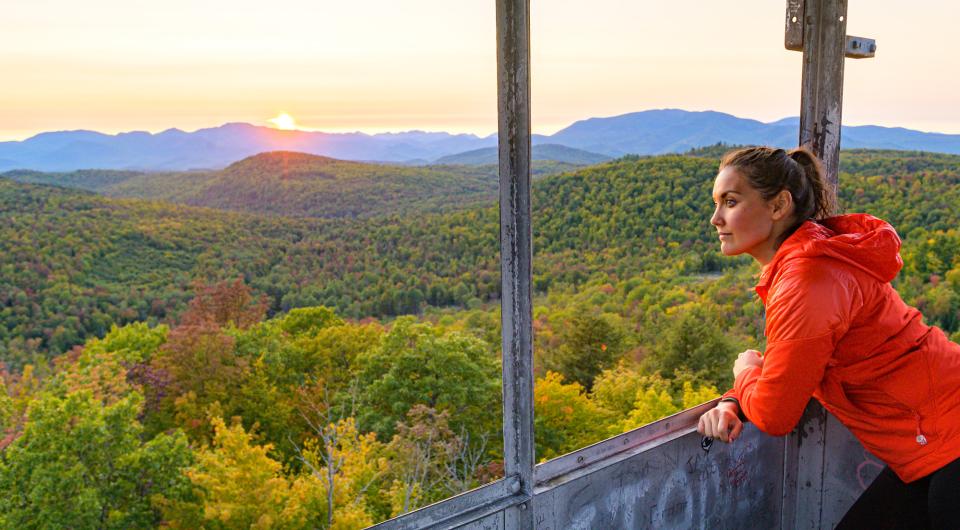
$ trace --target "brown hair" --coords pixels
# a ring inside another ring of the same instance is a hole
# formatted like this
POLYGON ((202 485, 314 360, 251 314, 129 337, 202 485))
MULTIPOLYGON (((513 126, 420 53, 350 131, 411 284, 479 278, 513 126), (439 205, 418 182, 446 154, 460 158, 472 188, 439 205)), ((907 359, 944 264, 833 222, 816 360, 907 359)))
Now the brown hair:
POLYGON ((790 192, 795 206, 795 223, 784 233, 784 239, 806 220, 819 220, 833 215, 834 207, 833 191, 826 181, 821 163, 813 153, 804 147, 799 147, 788 152, 782 149, 769 147, 749 147, 728 152, 722 159, 719 170, 729 167, 735 167, 752 187, 759 191, 764 200, 769 200, 785 189, 790 192))

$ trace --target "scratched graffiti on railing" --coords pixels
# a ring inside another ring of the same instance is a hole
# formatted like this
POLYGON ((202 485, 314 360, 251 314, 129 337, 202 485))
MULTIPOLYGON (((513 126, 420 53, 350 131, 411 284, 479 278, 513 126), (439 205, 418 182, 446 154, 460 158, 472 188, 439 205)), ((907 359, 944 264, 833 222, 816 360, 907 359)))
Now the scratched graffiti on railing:
MULTIPOLYGON (((806 484, 812 495, 797 488, 797 475, 783 476, 787 458, 798 458, 787 449, 798 446, 796 437, 778 438, 766 436, 750 425, 735 444, 714 444, 708 453, 701 449, 699 436, 693 432, 634 453, 621 453, 587 462, 582 466, 570 466, 569 471, 543 475, 533 497, 534 527, 538 530, 595 529, 696 528, 724 529, 745 528, 828 528, 833 526, 882 468, 882 464, 866 451, 832 415, 819 427, 826 431, 819 443, 816 436, 809 437, 801 449, 808 452, 806 459, 797 462, 808 467, 805 471, 806 480, 822 477, 822 486, 806 484), (822 461, 814 458, 818 453, 823 455, 822 461)), ((504 530, 506 526, 503 511, 488 515, 461 528, 472 530, 504 530)))
POLYGON ((867 488, 879 472, 885 466, 873 457, 869 452, 864 449, 863 452, 863 461, 858 464, 856 468, 856 471, 858 482, 862 490, 866 490, 867 488))
POLYGON ((737 521, 750 521, 763 527, 777 526, 782 485, 781 441, 755 433, 737 443, 705 453, 699 446, 699 437, 689 436, 566 484, 536 499, 537 509, 536 528, 546 530, 614 528, 727 528, 737 521))

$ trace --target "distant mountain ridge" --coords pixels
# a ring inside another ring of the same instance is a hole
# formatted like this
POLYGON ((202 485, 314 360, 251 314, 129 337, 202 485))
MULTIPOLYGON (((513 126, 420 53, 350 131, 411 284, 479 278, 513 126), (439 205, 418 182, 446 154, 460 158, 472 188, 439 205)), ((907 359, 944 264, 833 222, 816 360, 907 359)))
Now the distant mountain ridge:
POLYGON ((481 146, 496 145, 496 138, 484 139, 474 135, 416 131, 373 135, 362 133, 331 133, 281 130, 242 123, 230 123, 219 127, 202 129, 189 133, 174 128, 155 134, 140 131, 111 135, 90 131, 71 131, 42 133, 21 142, 0 142, 0 171, 8 169, 31 169, 45 171, 67 171, 87 168, 161 171, 166 170, 221 169, 238 160, 264 152, 275 151, 295 151, 346 160, 398 162, 413 159, 431 160, 440 156, 465 151, 481 146))
MULTIPOLYGON (((605 162, 613 158, 599 153, 594 153, 558 144, 534 144, 532 148, 532 160, 554 161, 575 164, 588 165, 605 162)), ((454 164, 475 165, 498 164, 498 147, 487 147, 447 156, 436 159, 435 164, 454 164)))
MULTIPOLYGON (((267 151, 294 151, 348 160, 402 163, 434 163, 441 158, 496 146, 496 135, 484 136, 417 131, 378 134, 287 131, 241 123, 187 132, 174 128, 155 134, 139 131, 111 135, 90 131, 43 132, 24 141, 0 142, 0 170, 25 169, 44 171, 68 171, 86 168, 161 171, 199 169, 220 169, 237 160, 267 151)), ((533 135, 532 142, 536 145, 552 144, 611 157, 633 154, 647 155, 680 152, 721 142, 729 144, 765 144, 786 147, 795 146, 797 137, 797 117, 766 123, 714 111, 694 112, 676 109, 661 109, 637 112, 610 117, 596 117, 578 121, 552 135, 533 135)), ((960 135, 935 133, 868 125, 842 127, 842 147, 911 150, 960 154, 960 135)))

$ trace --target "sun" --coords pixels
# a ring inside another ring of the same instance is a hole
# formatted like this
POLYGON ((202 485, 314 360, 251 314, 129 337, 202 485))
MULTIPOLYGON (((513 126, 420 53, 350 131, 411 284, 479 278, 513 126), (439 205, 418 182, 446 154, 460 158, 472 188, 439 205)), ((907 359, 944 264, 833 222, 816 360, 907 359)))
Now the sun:
POLYGON ((271 119, 267 120, 270 123, 276 128, 282 130, 293 130, 297 129, 297 125, 293 117, 286 113, 280 113, 279 115, 271 119))

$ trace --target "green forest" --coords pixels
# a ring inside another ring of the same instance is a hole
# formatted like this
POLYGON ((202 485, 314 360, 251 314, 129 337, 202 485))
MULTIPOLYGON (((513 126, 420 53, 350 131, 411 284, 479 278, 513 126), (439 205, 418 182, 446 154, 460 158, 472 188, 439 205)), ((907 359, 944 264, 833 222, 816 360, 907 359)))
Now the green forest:
MULTIPOLYGON (((500 408, 498 211, 491 198, 457 202, 453 208, 432 208, 448 190, 422 196, 412 190, 404 207, 373 201, 364 215, 332 216, 308 209, 287 217, 249 197, 237 213, 140 199, 117 199, 86 191, 0 179, 0 379, 0 528, 360 528, 486 483, 502 475, 500 408)), ((685 156, 629 157, 541 177, 533 184, 536 459, 546 460, 715 397, 731 383, 730 366, 737 353, 748 347, 763 349, 762 309, 751 289, 758 269, 748 258, 723 258, 708 220, 719 147, 685 156)), ((958 340, 960 333, 960 157, 912 152, 855 150, 841 153, 840 202, 847 212, 866 211, 892 222, 903 238, 904 270, 894 283, 905 300, 958 340)), ((388 197, 383 178, 354 186, 357 196, 388 197)), ((132 182, 126 175, 98 175, 107 182, 132 182)))

